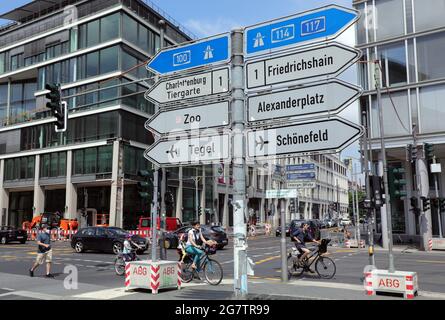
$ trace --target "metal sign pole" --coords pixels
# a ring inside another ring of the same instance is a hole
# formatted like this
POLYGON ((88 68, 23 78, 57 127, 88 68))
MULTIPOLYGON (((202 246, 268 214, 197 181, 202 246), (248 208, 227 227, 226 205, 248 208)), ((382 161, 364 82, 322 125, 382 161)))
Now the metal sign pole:
POLYGON ((156 166, 153 175, 153 197, 151 215, 151 221, 152 243, 152 248, 151 257, 152 261, 157 261, 157 220, 158 216, 157 212, 158 208, 158 182, 159 170, 156 166))
MULTIPOLYGON (((377 91, 377 95, 379 114, 380 139, 381 143, 381 148, 383 168, 383 174, 385 197, 386 210, 387 226, 388 244, 389 266, 389 272, 391 273, 395 272, 393 252, 392 224, 391 209, 390 196, 389 192, 388 177, 388 172, 386 156, 386 151, 385 147, 383 113, 381 96, 380 81, 380 73, 379 60, 375 64, 375 86, 377 91)), ((382 234, 384 231, 382 229, 382 234)))
POLYGON ((243 76, 244 72, 243 39, 243 29, 234 29, 231 36, 232 46, 232 116, 233 121, 232 125, 233 137, 233 174, 234 178, 233 211, 234 233, 234 288, 235 296, 246 297, 248 292, 247 283, 247 261, 246 250, 247 246, 246 237, 245 206, 246 200, 245 163, 244 133, 245 125, 244 85, 243 76))

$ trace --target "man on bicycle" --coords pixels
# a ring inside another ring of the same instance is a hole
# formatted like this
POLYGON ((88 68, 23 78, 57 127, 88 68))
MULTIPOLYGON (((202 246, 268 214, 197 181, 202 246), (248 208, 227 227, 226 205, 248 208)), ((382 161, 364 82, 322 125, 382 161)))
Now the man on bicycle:
MULTIPOLYGON (((299 258, 300 264, 300 266, 303 266, 303 262, 310 253, 311 252, 305 245, 306 240, 310 242, 315 242, 313 243, 321 244, 321 242, 314 239, 310 233, 308 232, 309 224, 305 223, 303 223, 302 227, 297 229, 292 233, 292 237, 295 241, 295 245, 298 250, 302 255, 300 259, 299 258)), ((314 271, 310 269, 308 270, 312 273, 314 273, 314 271)))
POLYGON ((124 256, 124 261, 134 261, 136 257, 135 253, 133 251, 133 246, 137 247, 138 249, 142 249, 142 247, 137 244, 133 241, 131 240, 132 236, 131 234, 127 234, 124 241, 123 246, 123 250, 122 252, 124 256))
POLYGON ((207 241, 202 234, 200 227, 200 222, 192 222, 192 229, 189 230, 187 240, 185 251, 190 255, 194 257, 193 260, 192 268, 199 272, 199 262, 204 252, 202 249, 202 244, 204 243, 211 246, 214 243, 211 241, 207 241))

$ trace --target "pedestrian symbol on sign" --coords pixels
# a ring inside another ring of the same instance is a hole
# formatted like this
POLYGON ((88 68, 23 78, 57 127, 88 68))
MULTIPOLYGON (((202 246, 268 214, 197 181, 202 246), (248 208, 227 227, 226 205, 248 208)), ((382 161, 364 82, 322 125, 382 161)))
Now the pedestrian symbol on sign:
POLYGON ((209 44, 204 52, 205 53, 204 60, 212 59, 213 57, 213 50, 211 46, 209 44))
POLYGON ((254 44, 254 48, 261 47, 265 45, 264 42, 264 37, 261 33, 257 33, 256 37, 253 39, 255 40, 254 44))

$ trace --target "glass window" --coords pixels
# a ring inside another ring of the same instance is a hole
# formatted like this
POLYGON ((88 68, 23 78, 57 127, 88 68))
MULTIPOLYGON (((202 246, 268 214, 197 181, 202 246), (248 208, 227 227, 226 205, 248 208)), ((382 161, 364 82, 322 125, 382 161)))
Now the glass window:
POLYGON ((67 156, 66 152, 63 152, 59 153, 59 171, 58 169, 59 176, 65 176, 66 174, 66 156, 67 156))
POLYGON ((84 150, 76 150, 73 155, 74 161, 74 174, 83 174, 84 170, 84 164, 83 162, 84 150))
POLYGON ((34 178, 35 164, 35 159, 32 155, 31 157, 28 157, 27 166, 27 171, 26 175, 28 179, 32 179, 34 178))
POLYGON ((431 80, 445 77, 445 65, 443 62, 443 56, 437 53, 445 52, 445 40, 444 42, 445 33, 437 33, 439 34, 434 34, 417 38, 417 49, 418 69, 419 81, 431 80))
MULTIPOLYGON (((388 95, 382 95, 382 104, 384 123, 384 129, 385 137, 394 136, 399 136, 411 134, 410 125, 410 116, 407 91, 403 91, 401 92, 397 92, 391 93, 391 99, 389 99, 388 95)), ((372 137, 376 138, 380 137, 379 116, 376 96, 374 96, 372 100, 371 113, 372 137)))
POLYGON ((445 8, 445 0, 414 0, 415 16, 415 20, 416 32, 423 31, 430 29, 441 27, 445 26, 444 16, 445 8))
POLYGON ((87 148, 89 149, 85 149, 85 167, 84 174, 92 174, 96 173, 97 153, 97 149, 95 148, 87 148))
POLYGON ((146 27, 140 24, 139 25, 139 29, 138 42, 138 46, 142 49, 148 52, 149 48, 149 47, 148 40, 149 42, 148 35, 148 31, 146 27))
POLYGON ((432 86, 424 87, 420 89, 420 124, 422 133, 429 133, 443 131, 444 128, 443 119, 445 119, 445 108, 443 108, 443 101, 445 101, 445 85, 438 85, 432 86))
POLYGON ((111 72, 118 70, 118 63, 119 59, 118 57, 119 47, 115 46, 100 51, 100 73, 103 74, 111 72))
POLYGON ((57 177, 58 175, 58 153, 53 153, 49 156, 51 157, 50 164, 50 176, 53 177, 57 177))
POLYGON ((97 76, 99 73, 99 52, 95 52, 88 54, 86 57, 87 62, 86 63, 86 77, 88 77, 97 76))
POLYGON ((84 25, 80 25, 78 31, 78 43, 79 49, 82 49, 87 47, 87 24, 82 24, 84 25))
POLYGON ((99 120, 98 122, 99 126, 98 131, 99 129, 99 136, 101 139, 114 137, 117 133, 117 125, 118 127, 117 118, 117 113, 115 112, 109 112, 107 113, 103 113, 99 114, 99 120))
POLYGON ((123 38, 128 41, 132 43, 137 44, 138 42, 138 23, 133 19, 126 14, 124 14, 123 17, 123 38))
POLYGON ((107 16, 108 17, 101 18, 101 42, 105 42, 114 39, 118 38, 119 35, 120 21, 119 22, 120 13, 115 13, 115 14, 107 16))
POLYGON ((380 40, 402 35, 404 34, 404 23, 403 19, 404 15, 403 6, 403 0, 380 0, 376 2, 376 30, 377 40, 380 40))
POLYGON ((407 84, 406 55, 404 42, 400 43, 394 44, 378 47, 379 59, 382 63, 384 85, 391 86, 399 84, 407 84))
POLYGON ((49 177, 50 175, 50 154, 45 154, 41 157, 40 162, 41 160, 41 177, 49 177))
POLYGON ((89 22, 87 28, 87 47, 90 47, 99 44, 99 24, 100 20, 94 20, 96 21, 89 22))
POLYGON ((107 146, 103 146, 98 148, 98 163, 99 167, 98 169, 98 173, 111 173, 112 171, 112 164, 113 148, 112 144, 107 146))
MULTIPOLYGON (((100 101, 105 101, 107 102, 102 103, 101 106, 112 105, 117 104, 117 100, 112 101, 106 101, 108 100, 119 97, 118 96, 119 87, 115 87, 108 89, 104 89, 100 91, 100 101)), ((119 84, 119 82, 116 78, 116 80, 109 81, 102 85, 103 88, 111 87, 119 84)))

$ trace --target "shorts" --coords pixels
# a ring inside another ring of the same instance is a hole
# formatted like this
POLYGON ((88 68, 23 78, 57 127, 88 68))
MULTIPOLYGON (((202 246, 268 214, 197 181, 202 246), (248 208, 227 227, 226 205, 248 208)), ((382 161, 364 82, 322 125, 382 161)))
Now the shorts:
POLYGON ((305 252, 301 249, 307 249, 307 246, 306 248, 305 244, 300 243, 296 242, 295 245, 295 246, 298 250, 300 253, 304 253, 305 252))
POLYGON ((36 259, 36 263, 40 265, 44 263, 44 262, 49 263, 53 262, 52 261, 52 250, 47 251, 49 252, 42 253, 38 253, 36 259))

